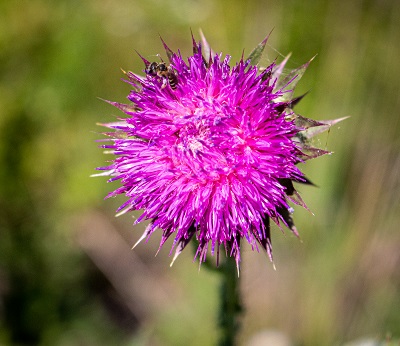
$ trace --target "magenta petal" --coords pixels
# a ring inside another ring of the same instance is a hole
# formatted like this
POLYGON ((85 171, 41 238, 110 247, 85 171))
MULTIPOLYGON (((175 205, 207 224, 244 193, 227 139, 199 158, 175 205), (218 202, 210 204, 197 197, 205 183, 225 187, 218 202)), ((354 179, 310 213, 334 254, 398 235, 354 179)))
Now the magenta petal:
POLYGON ((135 223, 151 219, 150 223, 140 240, 148 238, 157 228, 162 231, 160 248, 171 235, 176 247, 174 260, 190 242, 196 241, 198 246, 196 255, 201 263, 205 261, 208 251, 219 256, 220 246, 225 247, 226 255, 234 257, 239 269, 241 242, 245 238, 255 250, 259 244, 272 258, 270 218, 277 223, 281 222, 298 235, 291 216, 290 202, 306 207, 292 182, 311 183, 297 167, 298 163, 330 152, 309 146, 307 138, 335 122, 318 122, 296 115, 291 108, 302 98, 291 98, 295 86, 308 64, 288 73, 282 74, 287 58, 279 66, 274 63, 264 69, 254 64, 259 61, 266 39, 255 49, 248 60, 241 60, 235 66, 230 66, 230 56, 214 54, 203 36, 203 47, 193 39, 193 55, 184 61, 179 52, 175 53, 162 41, 170 64, 160 61, 152 63, 141 56, 146 68, 146 75, 142 77, 130 72, 126 73, 133 88, 128 98, 132 103, 127 105, 115 102, 109 102, 126 114, 119 122, 104 125, 115 131, 106 133, 111 139, 111 145, 101 145, 116 156, 110 165, 98 168, 111 176, 110 181, 119 180, 120 186, 108 196, 125 195, 128 200, 120 207, 121 213, 142 209, 144 213, 135 223))

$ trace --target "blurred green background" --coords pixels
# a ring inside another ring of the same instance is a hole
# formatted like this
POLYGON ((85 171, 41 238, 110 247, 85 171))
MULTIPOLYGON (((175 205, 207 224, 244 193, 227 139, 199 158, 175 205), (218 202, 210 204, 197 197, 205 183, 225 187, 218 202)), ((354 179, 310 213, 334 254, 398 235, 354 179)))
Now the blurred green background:
POLYGON ((241 281, 245 310, 239 344, 248 345, 253 336, 265 330, 279 330, 296 345, 340 345, 359 338, 383 339, 400 337, 400 124, 400 2, 395 0, 319 1, 166 0, 127 1, 95 0, 82 1, 0 0, 0 345, 210 345, 215 343, 218 278, 192 262, 192 253, 187 249, 170 269, 169 242, 155 258, 159 240, 155 235, 149 243, 130 250, 143 231, 143 225, 132 227, 133 219, 129 216, 114 218, 114 211, 124 198, 103 201, 104 196, 116 186, 105 182, 106 178, 88 178, 107 158, 95 144, 102 130, 95 123, 113 121, 118 111, 98 98, 124 102, 130 86, 122 82, 120 68, 139 72, 144 69, 135 49, 149 60, 156 60, 155 54, 163 52, 158 36, 162 35, 169 46, 187 56, 191 50, 190 27, 197 38, 201 27, 215 51, 231 54, 236 62, 244 48, 247 53, 274 27, 266 54, 265 63, 292 52, 288 67, 293 69, 318 54, 298 86, 297 95, 311 91, 297 107, 297 112, 313 119, 331 119, 348 115, 352 117, 319 138, 316 145, 334 151, 334 155, 316 159, 300 168, 320 187, 298 186, 313 215, 296 207, 295 218, 303 242, 275 227, 273 236, 276 272, 264 254, 254 253, 244 245, 241 281))

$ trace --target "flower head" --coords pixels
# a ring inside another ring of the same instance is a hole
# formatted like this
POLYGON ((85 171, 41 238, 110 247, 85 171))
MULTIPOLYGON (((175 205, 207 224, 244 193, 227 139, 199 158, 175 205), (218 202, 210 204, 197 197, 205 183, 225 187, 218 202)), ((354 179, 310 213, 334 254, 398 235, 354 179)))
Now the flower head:
POLYGON ((111 150, 116 157, 110 166, 98 168, 111 176, 110 181, 119 180, 122 185, 108 196, 124 194, 128 200, 117 210, 122 213, 142 209, 143 213, 137 221, 151 220, 140 240, 147 238, 158 228, 162 231, 160 248, 170 236, 174 238, 175 258, 194 237, 198 242, 197 255, 203 262, 209 249, 218 256, 222 244, 228 256, 234 256, 239 267, 240 245, 245 238, 255 250, 260 246, 266 250, 272 260, 270 220, 289 227, 294 234, 298 234, 291 217, 292 209, 290 202, 305 206, 292 183, 310 183, 296 164, 329 152, 309 146, 307 139, 325 130, 336 121, 316 122, 295 114, 291 108, 301 99, 292 97, 294 87, 309 63, 287 73, 282 73, 287 60, 261 68, 258 64, 267 40, 260 43, 247 59, 242 59, 234 65, 230 65, 230 55, 214 54, 203 37, 201 43, 193 42, 193 54, 185 61, 179 53, 174 53, 164 44, 169 62, 150 62, 143 58, 145 65, 144 75, 140 76, 130 72, 126 73, 127 81, 133 88, 128 97, 130 105, 109 102, 127 114, 121 121, 105 125, 115 131, 107 133, 113 144, 102 146, 111 150))

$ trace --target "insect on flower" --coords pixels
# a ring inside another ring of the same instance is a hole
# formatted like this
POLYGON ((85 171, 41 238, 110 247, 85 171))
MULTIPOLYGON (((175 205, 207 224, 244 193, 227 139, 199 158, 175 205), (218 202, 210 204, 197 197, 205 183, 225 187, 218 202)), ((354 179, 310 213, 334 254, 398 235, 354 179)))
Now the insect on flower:
POLYGON ((163 89, 166 85, 167 80, 168 81, 171 88, 174 90, 176 89, 178 83, 178 79, 174 72, 171 66, 166 66, 165 62, 159 63, 153 62, 147 66, 145 71, 148 75, 152 76, 156 77, 154 76, 162 77, 163 81, 162 87, 163 89))
POLYGON ((198 245, 196 255, 203 263, 209 251, 219 259, 220 248, 225 248, 226 256, 233 256, 239 269, 241 243, 244 239, 257 251, 260 245, 272 259, 270 219, 280 226, 287 226, 294 234, 299 235, 291 217, 293 203, 306 207, 293 183, 311 184, 297 166, 307 160, 330 153, 311 146, 309 139, 342 119, 318 122, 295 114, 292 108, 302 97, 292 97, 294 88, 310 62, 283 75, 287 57, 279 64, 274 63, 264 68, 258 65, 268 37, 255 48, 247 59, 242 59, 231 67, 229 55, 214 54, 203 35, 201 44, 193 39, 193 54, 185 61, 179 53, 175 53, 162 41, 170 64, 150 62, 142 57, 146 68, 144 77, 127 71, 127 82, 133 87, 128 96, 130 104, 110 103, 124 112, 126 116, 118 122, 104 125, 115 131, 106 133, 112 143, 104 145, 115 157, 110 166, 97 168, 106 171, 101 174, 110 176, 109 181, 120 181, 120 186, 108 196, 126 195, 126 202, 118 209, 119 214, 141 209, 143 212, 136 222, 151 220, 140 240, 147 239, 158 229, 162 232, 160 248, 170 236, 174 239, 172 249, 176 249, 173 261, 192 240, 198 245), (165 88, 168 82, 171 88, 165 88))

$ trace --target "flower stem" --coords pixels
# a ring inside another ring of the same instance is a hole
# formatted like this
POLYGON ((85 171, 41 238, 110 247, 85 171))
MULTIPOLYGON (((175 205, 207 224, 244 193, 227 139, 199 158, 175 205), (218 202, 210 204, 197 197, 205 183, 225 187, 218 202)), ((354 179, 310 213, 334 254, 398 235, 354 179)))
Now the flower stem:
POLYGON ((237 271, 236 262, 234 257, 227 257, 225 263, 220 267, 220 271, 222 278, 220 293, 219 325, 221 334, 220 335, 219 346, 230 346, 235 345, 235 339, 240 327, 239 316, 242 310, 240 300, 239 279, 237 271))

